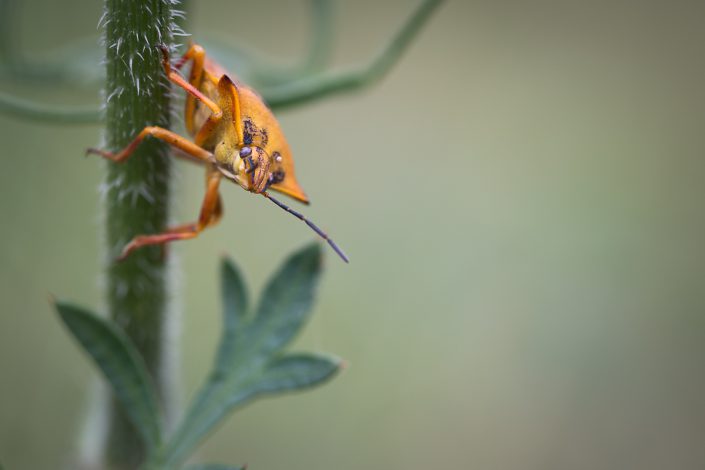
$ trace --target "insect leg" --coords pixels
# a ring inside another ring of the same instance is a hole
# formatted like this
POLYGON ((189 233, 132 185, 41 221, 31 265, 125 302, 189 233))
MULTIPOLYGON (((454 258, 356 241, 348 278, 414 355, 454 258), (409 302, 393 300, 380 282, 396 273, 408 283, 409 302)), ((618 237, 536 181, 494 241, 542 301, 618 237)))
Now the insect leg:
MULTIPOLYGON (((174 68, 179 70, 190 60, 200 60, 200 65, 202 66, 205 55, 205 51, 201 46, 197 44, 191 43, 189 47, 185 53, 174 63, 174 68)), ((168 49, 167 52, 168 55, 168 49)))
POLYGON ((115 162, 122 162, 129 158, 145 137, 152 136, 166 142, 171 145, 180 149, 189 155, 194 157, 199 160, 211 162, 213 157, 212 153, 207 151, 185 138, 164 128, 153 126, 149 126, 144 128, 130 144, 118 153, 92 148, 86 149, 86 154, 97 154, 102 156, 115 162))
MULTIPOLYGON (((203 47, 195 43, 191 43, 189 47, 185 53, 174 63, 173 67, 179 70, 190 60, 193 60, 194 64, 199 70, 200 73, 203 69, 205 60, 205 51, 203 47)), ((165 46, 160 45, 159 47, 164 51, 165 48, 167 57, 169 53, 165 46)))
POLYGON ((195 103, 194 98, 198 99, 213 112, 214 115, 222 116, 222 111, 216 103, 202 93, 197 87, 200 83, 203 66, 203 58, 204 50, 198 46, 192 46, 187 54, 196 47, 200 48, 199 60, 194 60, 194 70, 198 64, 197 79, 192 78, 189 83, 177 72, 172 70, 170 62, 168 49, 163 45, 159 45, 162 55, 162 65, 170 81, 187 91, 190 95, 187 99, 191 101, 190 110, 187 103, 186 116, 192 116, 195 111, 195 103))
POLYGON ((218 189, 221 178, 221 174, 216 171, 210 171, 207 175, 206 190, 198 221, 169 229, 163 233, 151 235, 141 235, 136 237, 124 247, 119 259, 124 259, 135 250, 143 246, 164 244, 169 242, 194 238, 204 229, 217 223, 222 215, 222 203, 220 198, 218 189))
POLYGON ((182 77, 171 70, 168 49, 164 46, 160 46, 163 56, 162 63, 169 79, 186 90, 189 94, 187 96, 185 106, 185 125, 188 132, 192 134, 196 132, 194 121, 194 117, 196 113, 196 98, 198 98, 216 114, 221 112, 220 108, 211 100, 206 97, 198 90, 201 85, 203 75, 206 52, 200 45, 192 44, 183 56, 174 64, 174 68, 180 70, 190 59, 193 62, 188 82, 182 77))

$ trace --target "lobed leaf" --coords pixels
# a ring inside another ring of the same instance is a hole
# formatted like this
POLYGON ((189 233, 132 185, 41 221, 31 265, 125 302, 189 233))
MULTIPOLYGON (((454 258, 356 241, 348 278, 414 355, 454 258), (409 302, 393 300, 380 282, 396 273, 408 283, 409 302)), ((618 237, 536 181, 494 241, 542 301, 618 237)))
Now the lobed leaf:
POLYGON ((223 332, 216 359, 215 367, 216 371, 230 367, 229 361, 233 353, 236 342, 236 336, 248 319, 248 296, 246 286, 238 267, 230 260, 224 258, 221 263, 221 284, 223 307, 223 332))
POLYGON ((340 367, 340 360, 331 357, 311 354, 281 355, 281 351, 299 331, 309 316, 321 269, 322 253, 320 245, 316 243, 301 250, 289 258, 271 279, 265 288, 256 314, 252 319, 245 314, 247 306, 244 284, 235 265, 225 260, 221 268, 224 306, 224 332, 212 372, 192 403, 182 423, 159 457, 159 462, 167 466, 178 465, 206 435, 234 408, 262 395, 302 389, 316 385, 332 377, 340 367))
POLYGON ((301 389, 313 386, 330 378, 341 368, 341 360, 331 356, 317 355, 308 353, 286 355, 270 364, 264 371, 260 380, 255 386, 258 393, 270 393, 301 389))
POLYGON ((248 298, 246 286, 239 269, 231 260, 224 258, 221 263, 221 286, 224 312, 226 317, 226 329, 236 328, 236 324, 240 322, 246 317, 248 308, 248 298))
POLYGON ((157 395, 143 360, 127 336, 113 324, 86 310, 65 302, 57 302, 56 307, 61 318, 67 328, 98 366, 124 408, 127 415, 139 433, 148 451, 152 451, 161 443, 161 419, 157 401, 157 395))
POLYGON ((292 340, 302 327, 307 319, 313 303, 315 289, 320 275, 322 260, 322 253, 319 243, 314 243, 291 256, 265 287, 253 324, 247 333, 247 339, 251 342, 251 346, 260 356, 268 356, 278 351, 292 340))

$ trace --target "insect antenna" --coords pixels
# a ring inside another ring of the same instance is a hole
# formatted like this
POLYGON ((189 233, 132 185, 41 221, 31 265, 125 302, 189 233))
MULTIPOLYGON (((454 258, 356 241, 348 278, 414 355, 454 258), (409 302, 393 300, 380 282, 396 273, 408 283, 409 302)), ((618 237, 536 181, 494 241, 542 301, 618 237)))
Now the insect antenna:
POLYGON ((310 228, 329 244, 332 249, 339 255, 341 259, 347 263, 349 263, 349 259, 345 254, 331 238, 329 238, 327 234, 316 225, 305 217, 300 213, 292 209, 283 203, 273 197, 266 192, 262 192, 261 194, 282 209, 296 217, 307 224, 310 228))

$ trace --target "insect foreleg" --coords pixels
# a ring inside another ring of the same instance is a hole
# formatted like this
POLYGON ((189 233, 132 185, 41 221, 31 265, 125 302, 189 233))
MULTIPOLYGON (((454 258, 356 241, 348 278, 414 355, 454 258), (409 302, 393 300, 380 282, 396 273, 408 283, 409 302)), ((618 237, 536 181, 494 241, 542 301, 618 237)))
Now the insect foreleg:
POLYGON ((222 113, 219 107, 211 100, 206 97, 199 91, 203 78, 205 58, 206 56, 205 50, 200 46, 196 44, 192 44, 183 56, 174 64, 174 68, 180 70, 191 59, 192 65, 188 82, 187 82, 179 75, 171 70, 169 59, 169 53, 165 46, 160 46, 163 56, 163 65, 166 73, 172 81, 186 90, 189 94, 187 95, 185 107, 185 126, 189 133, 194 134, 196 131, 194 120, 196 113, 196 99, 199 99, 217 115, 222 113), (217 112, 214 108, 218 108, 217 112))
POLYGON ((102 156, 115 162, 122 162, 129 158, 145 137, 150 136, 160 139, 194 157, 199 160, 210 162, 213 160, 213 154, 207 151, 181 136, 166 129, 154 126, 149 126, 144 128, 130 144, 118 153, 92 148, 87 149, 86 154, 97 154, 102 156))
MULTIPOLYGON (((191 77, 188 82, 177 72, 172 70, 168 50, 165 45, 161 45, 160 49, 162 53, 162 64, 168 79, 188 92, 186 114, 187 118, 195 113, 195 103, 194 98, 199 100, 210 109, 213 114, 219 119, 222 114, 221 108, 213 101, 202 93, 198 88, 201 82, 205 53, 200 46, 192 45, 175 68, 179 69, 189 58, 193 58, 193 65, 191 73, 191 77)), ((187 127, 192 126, 192 121, 191 124, 187 123, 187 127)))
POLYGON ((163 233, 151 235, 141 235, 134 238, 123 250, 119 259, 124 259, 135 250, 143 246, 164 244, 169 242, 194 238, 204 229, 209 226, 216 224, 222 215, 222 205, 218 190, 221 177, 220 173, 216 171, 210 171, 207 176, 206 191, 197 222, 183 225, 169 229, 163 233))

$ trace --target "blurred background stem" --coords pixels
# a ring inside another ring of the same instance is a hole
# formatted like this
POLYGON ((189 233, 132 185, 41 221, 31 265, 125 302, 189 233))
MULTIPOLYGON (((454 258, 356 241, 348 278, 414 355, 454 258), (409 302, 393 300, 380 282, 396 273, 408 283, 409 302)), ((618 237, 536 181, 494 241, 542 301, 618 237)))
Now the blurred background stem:
MULTIPOLYGON (((175 329, 174 313, 167 311, 169 289, 168 250, 158 247, 142 248, 120 263, 115 260, 125 245, 136 235, 160 232, 166 228, 169 212, 171 166, 165 143, 148 138, 137 150, 129 160, 122 164, 107 163, 104 187, 105 207, 106 293, 109 315, 128 335, 136 345, 157 385, 162 402, 168 409, 173 401, 172 392, 176 390, 173 374, 177 352, 171 332, 175 329)), ((104 29, 107 74, 105 90, 105 147, 112 151, 122 150, 147 124, 170 128, 169 83, 162 72, 157 44, 172 45, 176 1, 170 0, 106 0, 101 25, 104 29)), ((118 469, 137 467, 144 457, 138 437, 117 403, 108 398, 107 418, 103 424, 105 439, 101 460, 106 467, 118 469)), ((168 421, 171 410, 165 409, 168 421)))

